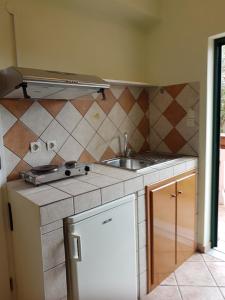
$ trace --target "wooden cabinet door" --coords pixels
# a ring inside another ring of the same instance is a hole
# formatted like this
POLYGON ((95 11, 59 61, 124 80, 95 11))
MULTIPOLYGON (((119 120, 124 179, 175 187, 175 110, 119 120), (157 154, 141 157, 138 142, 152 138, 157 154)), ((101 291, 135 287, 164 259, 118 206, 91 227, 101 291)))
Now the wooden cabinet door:
POLYGON ((164 279, 174 271, 175 267, 175 242, 176 201, 176 184, 177 183, 173 182, 149 191, 147 207, 148 211, 148 256, 150 251, 150 256, 148 259, 148 290, 157 285, 164 279))
POLYGON ((177 242, 177 264, 180 264, 192 255, 195 251, 196 246, 195 243, 195 221, 196 189, 196 174, 191 175, 183 178, 177 181, 176 186, 177 184, 177 238, 176 236, 177 242))

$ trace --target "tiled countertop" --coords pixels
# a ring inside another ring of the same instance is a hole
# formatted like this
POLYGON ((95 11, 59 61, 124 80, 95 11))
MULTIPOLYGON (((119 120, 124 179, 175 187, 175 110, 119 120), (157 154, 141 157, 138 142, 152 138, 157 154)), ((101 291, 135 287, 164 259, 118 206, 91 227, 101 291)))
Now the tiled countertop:
POLYGON ((15 193, 27 201, 40 208, 40 225, 48 224, 74 214, 80 213, 84 211, 117 199, 129 194, 143 190, 146 185, 152 184, 163 180, 197 168, 197 158, 184 156, 151 167, 145 172, 138 173, 132 171, 128 171, 98 164, 93 164, 92 171, 86 176, 81 176, 43 185, 44 186, 35 187, 27 183, 22 180, 18 180, 7 183, 8 193, 15 193))

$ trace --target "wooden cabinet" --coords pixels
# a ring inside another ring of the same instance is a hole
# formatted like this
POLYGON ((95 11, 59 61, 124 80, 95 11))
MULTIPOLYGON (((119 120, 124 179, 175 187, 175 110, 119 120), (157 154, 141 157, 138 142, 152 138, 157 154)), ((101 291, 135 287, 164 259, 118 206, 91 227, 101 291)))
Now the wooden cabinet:
POLYGON ((146 189, 147 229, 147 241, 148 287, 148 292, 162 281, 175 270, 177 266, 192 255, 195 250, 195 211, 196 177, 194 173, 186 176, 176 178, 169 181, 152 186, 148 186, 146 189))

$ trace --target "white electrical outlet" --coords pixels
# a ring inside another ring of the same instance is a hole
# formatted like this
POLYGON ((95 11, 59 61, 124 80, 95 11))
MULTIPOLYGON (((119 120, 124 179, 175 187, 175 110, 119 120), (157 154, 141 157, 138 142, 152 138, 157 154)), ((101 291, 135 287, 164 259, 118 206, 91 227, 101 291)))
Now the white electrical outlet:
POLYGON ((47 141, 46 146, 47 146, 47 150, 50 151, 55 151, 57 149, 57 145, 56 141, 47 141))
POLYGON ((33 153, 40 151, 41 151, 41 143, 39 142, 31 142, 30 145, 30 151, 33 153))

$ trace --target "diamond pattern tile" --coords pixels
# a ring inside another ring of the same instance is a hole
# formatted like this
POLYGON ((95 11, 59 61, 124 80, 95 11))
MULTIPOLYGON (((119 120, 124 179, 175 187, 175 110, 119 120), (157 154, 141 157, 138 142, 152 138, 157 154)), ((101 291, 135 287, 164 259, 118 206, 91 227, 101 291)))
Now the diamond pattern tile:
POLYGON ((127 114, 130 111, 133 106, 135 102, 135 100, 133 96, 129 90, 130 89, 126 88, 121 95, 119 99, 119 102, 121 106, 127 114))
POLYGON ((86 96, 84 96, 71 101, 71 104, 74 105, 74 106, 81 114, 83 116, 85 115, 93 103, 93 99, 94 100, 92 96, 90 95, 86 96))
POLYGON ((105 151, 107 147, 107 145, 104 141, 100 136, 97 132, 87 147, 87 151, 93 156, 95 160, 99 161, 105 151))
POLYGON ((33 103, 33 101, 29 99, 20 99, 16 101, 12 99, 2 99, 1 101, 0 99, 0 103, 9 111, 17 118, 20 118, 33 103))
POLYGON ((68 101, 67 102, 60 112, 58 114, 56 117, 56 120, 70 133, 71 133, 82 118, 82 116, 78 110, 68 101))
POLYGON ((133 86, 128 87, 129 90, 133 96, 135 100, 137 100, 141 93, 143 89, 144 88, 133 86))
POLYGON ((164 112, 163 114, 170 122, 173 126, 176 126, 184 117, 186 115, 186 111, 183 109, 181 105, 180 105, 174 100, 167 108, 164 112))
POLYGON ((84 150, 81 154, 80 158, 79 159, 80 162, 87 162, 91 163, 96 161, 87 150, 84 150))
POLYGON ((56 141, 57 147, 56 151, 60 149, 63 145, 68 137, 69 137, 69 133, 54 119, 40 137, 44 142, 51 141, 56 141))
POLYGON ((66 141, 62 147, 59 151, 58 154, 66 161, 72 160, 76 160, 77 161, 81 154, 84 148, 71 136, 66 140, 66 141))
POLYGON ((30 142, 35 142, 38 138, 35 134, 20 121, 17 121, 4 136, 4 145, 18 156, 21 158, 23 158, 25 154, 29 151, 29 148, 30 142))
POLYGON ((187 111, 188 111, 188 109, 194 106, 199 100, 199 94, 188 85, 186 85, 179 95, 176 97, 176 101, 187 111))
POLYGON ((145 141, 145 140, 142 134, 141 135, 138 129, 136 129, 130 140, 130 144, 133 150, 134 148, 135 152, 139 152, 143 145, 145 141))
POLYGON ((159 89, 155 97, 152 100, 152 101, 157 108, 163 113, 171 103, 173 100, 173 98, 168 94, 166 90, 163 90, 159 89))
POLYGON ((72 159, 90 162, 97 161, 121 154, 124 141, 124 133, 128 132, 128 143, 136 152, 144 151, 150 148, 155 151, 176 152, 186 154, 195 154, 198 150, 198 135, 199 93, 199 83, 189 83, 191 84, 176 85, 164 88, 154 87, 148 89, 135 86, 112 86, 106 93, 106 100, 102 100, 98 93, 81 97, 71 101, 55 100, 41 100, 37 101, 23 100, 0 100, 1 129, 3 133, 6 152, 6 166, 9 180, 16 178, 21 169, 42 164, 55 163, 62 163, 66 160, 72 159), (35 154, 29 151, 29 141, 38 140, 42 143, 42 151, 35 154), (187 127, 186 114, 190 108, 194 111, 196 128, 187 127), (46 150, 45 140, 56 140, 58 145, 56 152, 46 150))
POLYGON ((17 118, 4 107, 5 106, 0 105, 0 116, 1 128, 1 132, 3 136, 5 135, 10 128, 14 125, 17 120, 17 118))
POLYGON ((161 115, 160 119, 158 121, 153 128, 154 128, 154 129, 161 138, 163 139, 169 134, 173 127, 169 121, 162 115, 161 115))
POLYGON ((100 99, 98 100, 97 101, 98 104, 107 115, 110 112, 114 105, 116 101, 116 99, 110 89, 106 89, 105 91, 105 95, 106 99, 104 100, 102 100, 102 95, 100 95, 100 99))
POLYGON ((117 128, 119 128, 124 119, 125 119, 126 115, 125 111, 123 109, 119 103, 117 102, 114 106, 110 112, 108 116, 112 121, 117 128))
POLYGON ((126 117, 122 123, 120 127, 120 131, 123 136, 126 132, 128 135, 128 139, 130 138, 133 133, 135 129, 135 127, 132 121, 127 117, 126 117))
POLYGON ((102 161, 105 160, 110 159, 114 157, 115 157, 116 154, 115 153, 111 148, 112 147, 108 147, 103 154, 100 160, 102 161))
POLYGON ((150 131, 149 128, 150 127, 149 120, 145 115, 139 124, 138 127, 138 128, 140 132, 143 136, 143 137, 147 138, 149 134, 150 131))
POLYGON ((94 135, 95 134, 95 130, 93 128, 83 117, 82 119, 78 125, 72 133, 72 136, 84 147, 86 147, 94 135))
POLYGON ((139 96, 137 101, 140 107, 142 108, 143 112, 146 112, 148 110, 149 106, 149 95, 147 90, 145 89, 141 91, 140 96, 139 96))
POLYGON ((5 161, 2 162, 3 166, 3 170, 4 169, 7 176, 12 172, 20 161, 20 158, 6 147, 4 147, 4 153, 5 161))
POLYGON ((18 179, 18 174, 22 171, 26 171, 32 168, 31 167, 31 166, 24 161, 22 160, 20 160, 20 161, 9 175, 8 174, 7 180, 14 180, 18 179))
POLYGON ((172 85, 168 86, 165 88, 168 93, 175 99, 180 93, 184 88, 187 85, 185 84, 180 84, 176 85, 172 85))
POLYGON ((169 134, 165 137, 164 141, 165 143, 172 152, 175 153, 177 152, 185 145, 186 141, 175 128, 171 130, 169 134))
POLYGON ((96 131, 100 126, 104 119, 105 119, 106 115, 99 105, 95 102, 93 102, 92 106, 90 108, 87 112, 84 117, 90 124, 96 131))
POLYGON ((57 154, 53 157, 53 158, 50 163, 53 164, 60 165, 64 164, 65 160, 57 154))
POLYGON ((33 153, 29 151, 26 154, 23 159, 24 161, 33 167, 43 165, 49 164, 52 160, 55 155, 55 152, 53 151, 47 151, 45 143, 39 139, 38 140, 41 144, 41 151, 33 153))
POLYGON ((53 117, 57 117, 55 116, 59 113, 66 103, 66 101, 62 100, 39 100, 39 104, 43 106, 53 117))
POLYGON ((117 129, 111 120, 107 117, 106 118, 103 122, 98 131, 99 135, 103 138, 106 143, 110 143, 114 136, 117 129))
POLYGON ((137 104, 136 102, 130 111, 128 115, 128 116, 133 123, 137 126, 138 126, 144 115, 144 114, 143 110, 140 107, 138 103, 137 104))
POLYGON ((36 101, 29 108, 23 115, 20 119, 26 126, 32 130, 35 134, 39 136, 47 127, 53 119, 52 115, 36 101))

